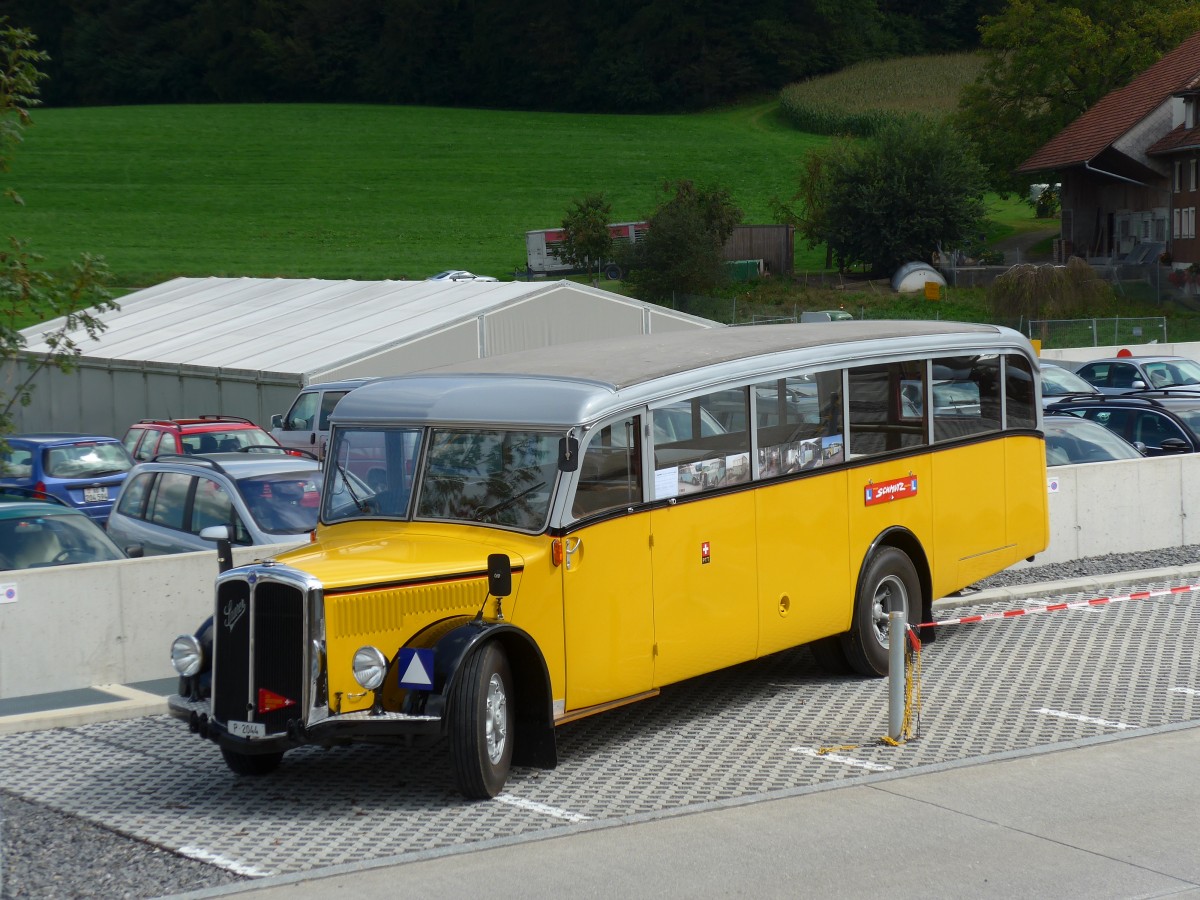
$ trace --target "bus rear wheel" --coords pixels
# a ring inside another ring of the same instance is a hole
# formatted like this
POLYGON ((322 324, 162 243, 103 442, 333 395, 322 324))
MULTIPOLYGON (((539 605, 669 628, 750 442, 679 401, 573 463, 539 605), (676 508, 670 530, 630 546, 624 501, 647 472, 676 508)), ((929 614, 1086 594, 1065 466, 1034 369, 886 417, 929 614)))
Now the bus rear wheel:
POLYGON ((509 776, 514 738, 511 726, 514 721, 511 703, 513 695, 511 671, 504 650, 494 641, 471 654, 463 664, 452 690, 448 713, 450 760, 457 787, 468 799, 489 799, 501 792, 509 776))
POLYGON ((894 547, 884 547, 870 557, 861 577, 851 629, 842 639, 846 658, 853 670, 866 676, 884 676, 888 674, 889 660, 889 612, 902 611, 908 624, 912 626, 920 625, 921 601, 921 586, 915 567, 907 555, 894 547))

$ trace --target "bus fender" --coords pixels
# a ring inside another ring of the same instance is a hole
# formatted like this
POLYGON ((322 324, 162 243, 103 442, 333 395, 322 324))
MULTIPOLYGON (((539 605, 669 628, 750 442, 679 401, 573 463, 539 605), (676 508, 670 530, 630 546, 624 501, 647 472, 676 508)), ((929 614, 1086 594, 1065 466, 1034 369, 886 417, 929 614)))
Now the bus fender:
MULTIPOLYGON (((907 555, 915 567, 922 588, 921 613, 921 622, 928 622, 932 620, 932 582, 927 554, 918 538, 909 529, 899 526, 891 526, 879 534, 871 543, 861 561, 856 587, 856 597, 861 591, 861 581, 870 559, 881 547, 895 547, 907 555)), ((921 630, 925 632, 933 632, 932 628, 921 630)), ((922 634, 923 641, 926 635, 922 634)))
POLYGON ((525 631, 509 623, 461 617, 436 623, 413 637, 406 646, 434 649, 433 692, 426 698, 425 713, 439 715, 446 726, 445 705, 452 692, 454 682, 468 656, 488 642, 495 641, 501 645, 508 659, 514 680, 515 734, 512 765, 552 769, 558 764, 549 673, 544 657, 533 638, 525 631))

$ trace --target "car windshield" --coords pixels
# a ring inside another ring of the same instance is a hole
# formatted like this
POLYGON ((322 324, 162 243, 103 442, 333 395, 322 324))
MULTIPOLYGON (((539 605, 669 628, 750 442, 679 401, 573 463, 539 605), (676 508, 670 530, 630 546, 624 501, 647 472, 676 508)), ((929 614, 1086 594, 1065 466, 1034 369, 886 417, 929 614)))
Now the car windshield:
POLYGON ((1143 366, 1148 382, 1148 387, 1156 388, 1189 385, 1200 385, 1200 363, 1189 359, 1173 359, 1146 362, 1143 366))
POLYGON ((1044 396, 1062 396, 1075 393, 1084 393, 1093 394, 1098 392, 1095 387, 1073 372, 1058 366, 1043 366, 1041 370, 1042 378, 1042 391, 1044 396))
POLYGON ((44 452, 43 462, 45 474, 53 478, 76 479, 95 478, 127 471, 133 466, 133 460, 120 442, 101 442, 92 441, 47 448, 44 452))
POLYGON ((378 518, 423 519, 479 523, 532 531, 544 528, 557 475, 558 434, 522 430, 394 427, 336 429, 327 462, 327 491, 322 520, 328 522, 378 518))
POLYGON ((1051 466, 1126 459, 1140 459, 1141 455, 1136 448, 1104 426, 1075 416, 1052 416, 1045 417, 1044 424, 1046 443, 1047 465, 1051 466))
POLYGON ((35 514, 16 518, 0 519, 0 569, 11 570, 122 559, 126 557, 101 529, 85 516, 65 514, 35 514))
POLYGON ((261 475, 239 479, 238 487, 258 527, 263 531, 274 534, 302 534, 315 529, 320 505, 321 473, 315 468, 309 471, 304 470, 261 475))

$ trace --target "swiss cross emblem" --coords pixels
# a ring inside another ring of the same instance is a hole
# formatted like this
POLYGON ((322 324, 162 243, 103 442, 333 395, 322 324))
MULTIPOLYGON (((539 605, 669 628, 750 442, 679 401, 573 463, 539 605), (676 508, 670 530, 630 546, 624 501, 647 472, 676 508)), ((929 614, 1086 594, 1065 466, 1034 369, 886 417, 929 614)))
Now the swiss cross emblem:
POLYGON ((707 564, 711 562, 710 547, 710 543, 706 541, 701 543, 701 560, 702 564, 707 564))

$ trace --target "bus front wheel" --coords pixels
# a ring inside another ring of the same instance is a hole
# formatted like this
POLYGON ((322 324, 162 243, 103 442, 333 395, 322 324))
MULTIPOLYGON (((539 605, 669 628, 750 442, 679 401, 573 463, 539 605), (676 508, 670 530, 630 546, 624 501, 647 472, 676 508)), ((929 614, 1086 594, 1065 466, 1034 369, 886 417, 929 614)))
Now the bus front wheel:
POLYGON ((501 792, 509 776, 514 736, 510 727, 514 721, 511 703, 513 696, 511 671, 504 650, 493 641, 471 654, 458 674, 450 699, 448 728, 451 767, 459 790, 469 799, 489 799, 501 792))
POLYGON ((920 625, 921 588, 915 567, 907 555, 894 547, 885 547, 872 555, 863 572, 855 605, 852 628, 843 638, 843 647, 847 659, 854 671, 867 676, 884 676, 888 674, 889 660, 889 612, 902 611, 909 626, 920 625))

